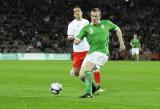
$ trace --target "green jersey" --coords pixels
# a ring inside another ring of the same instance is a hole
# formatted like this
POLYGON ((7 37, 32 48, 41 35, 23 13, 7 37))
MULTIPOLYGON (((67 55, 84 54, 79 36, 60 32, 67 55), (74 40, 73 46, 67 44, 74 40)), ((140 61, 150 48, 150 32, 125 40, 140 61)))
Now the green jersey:
POLYGON ((140 46, 140 41, 137 39, 132 39, 131 42, 132 48, 139 48, 140 46))
POLYGON ((87 53, 90 54, 97 51, 97 52, 101 52, 107 54, 108 56, 109 52, 109 46, 108 48, 109 39, 109 31, 112 30, 116 30, 114 29, 118 28, 118 26, 114 24, 110 21, 106 20, 100 20, 102 21, 98 24, 89 24, 87 25, 82 29, 77 37, 77 38, 81 40, 82 40, 85 36, 90 46, 90 51, 87 53))

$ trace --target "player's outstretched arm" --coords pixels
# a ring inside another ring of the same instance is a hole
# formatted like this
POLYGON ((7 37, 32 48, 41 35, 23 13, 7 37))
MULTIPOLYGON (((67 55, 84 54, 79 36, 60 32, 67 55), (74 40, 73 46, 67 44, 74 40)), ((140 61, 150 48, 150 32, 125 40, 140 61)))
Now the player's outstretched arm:
POLYGON ((119 27, 116 31, 117 36, 120 44, 120 51, 125 50, 125 47, 123 39, 121 30, 120 29, 119 27))

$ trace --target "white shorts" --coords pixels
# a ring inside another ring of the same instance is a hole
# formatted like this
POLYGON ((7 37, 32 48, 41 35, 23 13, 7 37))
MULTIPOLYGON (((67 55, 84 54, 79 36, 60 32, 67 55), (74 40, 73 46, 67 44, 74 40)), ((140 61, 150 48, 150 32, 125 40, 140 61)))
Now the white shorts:
POLYGON ((106 56, 106 54, 99 52, 94 52, 86 56, 84 60, 83 61, 82 66, 84 66, 85 65, 87 61, 91 62, 95 64, 97 69, 101 68, 99 67, 103 65, 107 62, 108 58, 108 56, 106 56))
POLYGON ((139 48, 132 48, 131 53, 132 55, 137 54, 139 54, 139 48))

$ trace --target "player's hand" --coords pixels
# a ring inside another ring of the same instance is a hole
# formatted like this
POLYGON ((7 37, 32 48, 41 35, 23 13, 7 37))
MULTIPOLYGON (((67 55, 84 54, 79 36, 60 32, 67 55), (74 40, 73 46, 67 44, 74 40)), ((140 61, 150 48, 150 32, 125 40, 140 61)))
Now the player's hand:
POLYGON ((120 53, 121 51, 125 51, 126 48, 124 44, 120 44, 120 50, 119 48, 120 53))
POLYGON ((75 38, 70 36, 71 37, 67 37, 69 38, 67 39, 69 43, 73 43, 73 42, 75 38))
POLYGON ((119 53, 121 58, 125 59, 126 55, 127 57, 127 52, 125 50, 121 50, 123 51, 119 51, 121 52, 119 53))
POLYGON ((79 39, 75 39, 73 42, 73 44, 78 45, 79 45, 81 41, 79 39))
POLYGON ((132 43, 130 43, 130 46, 133 47, 132 43))
POLYGON ((120 53, 120 57, 123 58, 127 57, 126 56, 126 50, 125 52, 126 49, 124 43, 121 43, 120 46, 120 50, 119 48, 120 53))

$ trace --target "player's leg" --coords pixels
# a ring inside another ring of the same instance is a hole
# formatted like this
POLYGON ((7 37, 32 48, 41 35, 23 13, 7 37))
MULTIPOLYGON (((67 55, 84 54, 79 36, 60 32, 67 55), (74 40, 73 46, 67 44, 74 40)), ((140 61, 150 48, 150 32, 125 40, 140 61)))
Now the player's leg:
POLYGON ((136 57, 134 53, 132 56, 132 60, 135 61, 136 57))
POLYGON ((90 95, 92 96, 94 92, 100 88, 95 82, 93 78, 93 69, 94 71, 97 67, 95 66, 99 66, 102 65, 106 62, 108 58, 105 54, 97 52, 96 52, 94 53, 93 53, 87 56, 83 62, 82 67, 80 71, 80 75, 81 79, 82 77, 86 77, 85 78, 86 94, 83 96, 82 97, 82 98, 89 94, 90 95), (94 90, 92 92, 92 88, 93 86, 94 90))
POLYGON ((79 74, 84 58, 86 57, 87 51, 83 51, 85 52, 74 52, 73 55, 73 59, 72 57, 73 61, 73 70, 70 72, 71 76, 79 76, 79 74))
POLYGON ((74 69, 75 56, 75 55, 74 51, 73 53, 71 53, 72 65, 72 69, 70 71, 70 76, 75 76, 74 69))
POLYGON ((105 90, 100 87, 101 79, 101 74, 99 69, 95 69, 97 70, 94 70, 94 79, 96 83, 99 87, 100 88, 96 91, 99 92, 103 92, 105 90))
MULTIPOLYGON (((100 70, 97 69, 93 71, 94 75, 93 74, 95 82, 98 84, 100 84, 101 81, 100 70)), ((84 59, 86 56, 87 55, 83 55, 82 54, 81 59, 85 60, 84 59)))
POLYGON ((136 61, 139 61, 139 48, 136 48, 135 54, 136 56, 136 61))
POLYGON ((72 65, 73 67, 71 71, 70 72, 70 76, 79 76, 79 73, 82 63, 80 55, 81 56, 80 54, 82 53, 78 52, 74 52, 72 55, 72 61, 73 61, 72 65))
MULTIPOLYGON (((100 85, 101 81, 101 75, 100 77, 101 73, 100 75, 100 70, 97 70, 97 69, 93 71, 94 76, 93 74, 94 78, 94 79, 96 83, 96 84, 100 85)), ((79 76, 83 78, 81 78, 83 82, 84 80, 85 82, 85 80, 84 76, 79 76)), ((82 66, 81 70, 83 70, 80 72, 84 72, 84 68, 82 66)))
POLYGON ((136 59, 136 53, 134 52, 136 52, 135 48, 132 48, 132 60, 135 61, 136 59))
MULTIPOLYGON (((83 51, 85 52, 79 52, 73 53, 73 67, 71 71, 70 70, 70 75, 73 76, 79 76, 79 74, 80 68, 85 57, 86 57, 87 51, 83 51)), ((94 78, 97 84, 100 84, 101 79, 100 75, 100 71, 99 70, 95 70, 94 73, 94 78)))
POLYGON ((131 54, 132 58, 131 56, 132 59, 130 60, 134 60, 134 52, 132 47, 131 54))
POLYGON ((94 72, 94 76, 95 82, 99 85, 101 81, 100 70, 97 69, 92 72, 94 72))
POLYGON ((83 67, 81 68, 80 75, 81 80, 84 76, 85 78, 85 85, 86 89, 85 87, 86 91, 85 89, 85 94, 79 98, 89 98, 93 97, 92 89, 92 85, 95 84, 93 77, 93 72, 92 72, 95 67, 95 64, 91 62, 87 61, 83 67))
MULTIPOLYGON (((93 57, 95 58, 95 62, 93 61, 93 63, 95 63, 96 64, 96 70, 95 71, 97 71, 97 75, 96 76, 98 76, 98 79, 95 79, 95 80, 98 86, 98 87, 93 87, 93 93, 95 93, 95 92, 103 92, 104 90, 100 87, 100 82, 102 81, 100 80, 100 72, 99 72, 100 71, 100 66, 104 65, 107 62, 108 59, 108 56, 105 55, 105 54, 98 52, 95 53, 96 56, 93 57), (95 57, 97 57, 96 59, 95 57), (99 74, 98 74, 99 73, 99 74)), ((96 73, 95 73, 96 74, 96 73)))
POLYGON ((136 61, 139 61, 139 54, 136 54, 136 61))
POLYGON ((70 76, 74 76, 72 77, 76 76, 80 76, 79 75, 80 68, 73 67, 70 72, 70 76))

